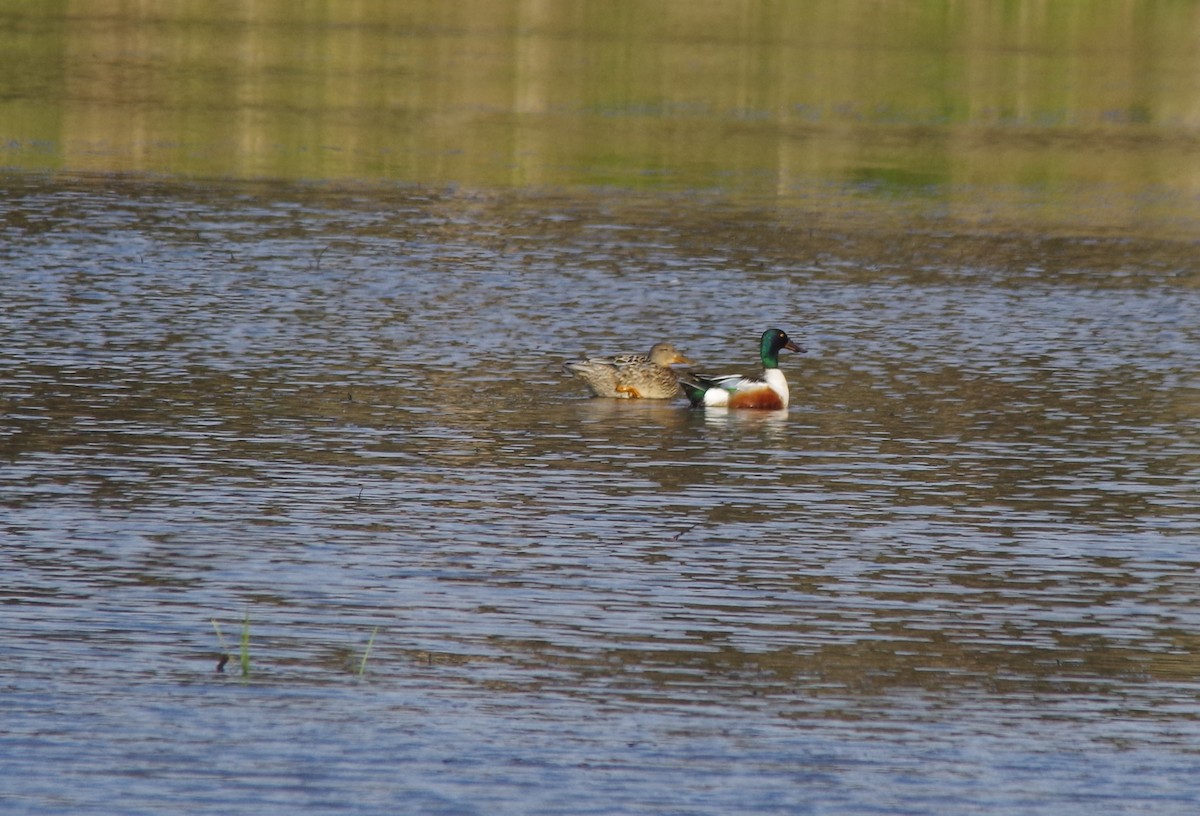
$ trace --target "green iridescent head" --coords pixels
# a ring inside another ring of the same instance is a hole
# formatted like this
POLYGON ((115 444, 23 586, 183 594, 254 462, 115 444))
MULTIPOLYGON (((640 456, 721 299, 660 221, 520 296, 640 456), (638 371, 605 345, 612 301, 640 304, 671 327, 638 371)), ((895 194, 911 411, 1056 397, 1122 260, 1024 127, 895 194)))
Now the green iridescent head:
POLYGON ((763 368, 778 368, 778 355, 781 350, 785 349, 795 352, 803 352, 804 349, 795 344, 783 330, 776 328, 771 328, 764 332, 761 339, 760 352, 763 368))

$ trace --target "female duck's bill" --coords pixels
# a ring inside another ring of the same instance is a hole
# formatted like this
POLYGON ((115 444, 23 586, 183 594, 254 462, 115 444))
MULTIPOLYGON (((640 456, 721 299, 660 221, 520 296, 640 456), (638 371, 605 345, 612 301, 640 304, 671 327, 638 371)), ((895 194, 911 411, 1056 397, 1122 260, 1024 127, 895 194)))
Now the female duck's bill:
POLYGON ((679 352, 671 343, 662 342, 653 345, 647 355, 629 354, 606 358, 593 358, 583 361, 565 364, 564 370, 582 379, 596 396, 614 398, 669 399, 679 395, 678 375, 670 366, 680 364, 691 365, 692 361, 679 352))
POLYGON ((778 366, 778 355, 781 350, 803 352, 802 348, 795 344, 782 329, 772 328, 764 332, 760 341, 760 358, 763 368, 762 376, 750 377, 735 374, 717 376, 688 374, 680 378, 680 384, 693 405, 704 407, 722 407, 767 410, 779 410, 787 407, 789 400, 789 389, 786 379, 778 366))

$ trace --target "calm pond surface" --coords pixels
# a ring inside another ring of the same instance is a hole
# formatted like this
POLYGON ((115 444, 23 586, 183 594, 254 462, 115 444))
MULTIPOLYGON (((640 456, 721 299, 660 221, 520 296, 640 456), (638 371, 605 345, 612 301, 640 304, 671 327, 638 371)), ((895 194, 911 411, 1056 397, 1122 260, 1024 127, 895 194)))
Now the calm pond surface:
POLYGON ((0 122, 0 412, 0 802, 5 813, 856 814, 1195 814, 1200 806, 1200 234, 1197 10, 1189 4, 970 4, 695 4, 691 6, 567 3, 305 5, 235 5, 28 4, 0 14, 0 52, 25 60, 4 75, 0 122), (778 324, 808 349, 782 359, 794 398, 786 412, 698 412, 685 403, 595 400, 561 363, 673 341, 706 370, 755 370, 757 335, 778 324))

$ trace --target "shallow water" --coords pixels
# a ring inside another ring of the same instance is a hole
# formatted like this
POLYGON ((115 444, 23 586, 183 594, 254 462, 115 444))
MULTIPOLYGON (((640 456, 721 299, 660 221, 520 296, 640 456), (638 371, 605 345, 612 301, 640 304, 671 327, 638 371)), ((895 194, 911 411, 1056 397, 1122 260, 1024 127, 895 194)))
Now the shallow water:
POLYGON ((1187 4, 838 4, 347 3, 329 7, 263 2, 250 5, 24 4, 0 13, 0 338, 0 798, 4 812, 582 814, 879 813, 1194 814, 1200 806, 1200 579, 1200 269, 1196 262, 1194 7, 1187 4), (782 357, 794 400, 782 413, 699 411, 675 402, 598 401, 560 370, 564 361, 672 341, 707 370, 754 371, 760 332, 783 326, 808 350, 782 357))
POLYGON ((318 812, 553 813, 694 812, 1192 812, 1196 806, 1200 531, 1197 292, 1189 245, 1004 237, 1007 254, 988 264, 989 236, 926 236, 921 262, 880 260, 887 235, 787 230, 756 212, 705 202, 649 210, 620 196, 465 198, 422 191, 63 182, 11 179, 6 197, 23 221, 5 230, 3 523, 5 559, 3 796, 17 810, 196 811, 257 806, 318 812), (683 404, 592 400, 558 365, 581 354, 638 350, 665 336, 710 368, 752 368, 758 328, 776 322, 801 337, 809 352, 784 358, 795 401, 781 414, 697 412, 683 404), (242 676, 239 639, 248 619, 250 675, 242 676))

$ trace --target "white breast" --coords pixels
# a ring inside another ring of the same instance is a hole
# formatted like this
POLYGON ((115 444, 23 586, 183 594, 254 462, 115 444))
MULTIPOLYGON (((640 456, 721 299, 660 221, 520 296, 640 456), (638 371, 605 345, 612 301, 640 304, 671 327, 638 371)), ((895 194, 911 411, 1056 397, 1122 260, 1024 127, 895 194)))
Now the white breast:
POLYGON ((785 377, 782 371, 778 367, 764 371, 763 378, 771 389, 781 397, 784 408, 789 404, 789 388, 785 377))

